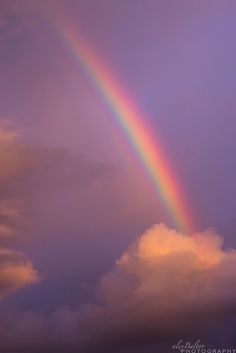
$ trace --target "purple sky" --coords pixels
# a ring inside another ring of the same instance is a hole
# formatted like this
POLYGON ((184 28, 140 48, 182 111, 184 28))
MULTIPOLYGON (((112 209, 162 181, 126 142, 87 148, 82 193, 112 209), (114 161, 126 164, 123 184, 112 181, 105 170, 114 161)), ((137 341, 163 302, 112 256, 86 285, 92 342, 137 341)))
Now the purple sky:
MULTIPOLYGON (((102 301, 107 303, 106 295, 111 297, 115 288, 130 288, 142 272, 135 273, 131 281, 127 274, 134 263, 137 270, 135 256, 129 248, 130 244, 154 225, 164 221, 171 228, 173 224, 160 200, 154 192, 145 172, 132 151, 124 147, 125 136, 121 136, 114 122, 114 117, 106 103, 71 53, 65 46, 56 25, 56 19, 62 15, 77 24, 93 50, 102 56, 124 89, 130 93, 136 103, 146 115, 147 122, 159 137, 173 169, 178 177, 196 223, 194 231, 202 234, 210 227, 223 236, 226 248, 235 248, 236 170, 235 155, 236 127, 236 73, 235 69, 236 55, 236 2, 229 0, 180 1, 168 0, 1 0, 0 6, 0 224, 12 231, 0 230, 3 253, 0 257, 0 293, 4 322, 0 335, 4 335, 5 324, 13 320, 16 324, 10 324, 9 337, 17 337, 15 346, 6 341, 2 352, 16 353, 20 348, 29 353, 52 351, 60 347, 59 338, 51 341, 46 337, 56 314, 62 322, 61 330, 71 334, 70 344, 64 352, 74 352, 82 344, 84 350, 93 351, 93 333, 81 343, 74 338, 83 334, 87 323, 96 330, 96 319, 91 323, 92 314, 81 314, 85 302, 93 303, 102 286, 102 301), (126 249, 129 261, 122 270, 113 266, 126 249), (31 343, 25 341, 32 319, 34 330, 31 343), (1 274, 6 263, 12 263, 11 275, 1 274), (75 332, 71 329, 74 317, 80 323, 75 332), (60 308, 70 308, 71 312, 58 314, 60 308), (26 276, 18 272, 20 263, 26 276), (25 331, 18 328, 25 323, 25 331), (30 310, 33 318, 27 318, 30 310), (7 248, 11 253, 5 254, 7 248)), ((100 341, 104 353, 113 339, 116 352, 131 352, 151 353, 157 352, 155 344, 161 345, 161 353, 167 353, 169 348, 182 337, 204 338, 208 342, 213 342, 219 334, 211 333, 201 336, 198 325, 203 317, 211 323, 212 310, 203 310, 191 332, 185 330, 186 322, 182 322, 183 332, 173 327, 165 334, 159 318, 141 312, 137 320, 150 317, 150 321, 142 321, 137 327, 131 322, 128 328, 116 316, 117 311, 123 312, 117 302, 123 301, 121 293, 114 307, 105 310, 100 319, 104 326, 100 341), (131 337, 151 326, 157 326, 157 332, 143 336, 138 344, 131 337), (107 317, 114 321, 114 327, 109 331, 107 317)), ((211 290, 204 294, 204 302, 198 295, 191 297, 194 303, 204 306, 212 295, 214 304, 224 303, 216 331, 224 332, 218 344, 233 344, 232 336, 225 334, 225 328, 234 318, 225 314, 230 307, 230 312, 235 313, 235 276, 233 255, 226 255, 227 262, 216 268, 210 282, 211 290), (218 281, 225 284, 225 293, 221 292, 218 281)), ((211 240, 201 250, 211 258, 218 258, 218 242, 211 240)), ((195 254, 195 245, 187 247, 167 229, 167 234, 181 249, 195 254)), ((175 258, 166 263, 178 267, 182 262, 175 258)), ((97 308, 92 307, 91 311, 97 319, 97 308)), ((140 256, 146 265, 146 256, 142 251, 140 256)), ((158 281, 159 272, 149 280, 158 281)), ((167 265, 158 263, 165 273, 167 265)), ((190 260, 188 268, 196 270, 190 260)), ((196 249, 197 258, 203 261, 196 249)), ((156 286, 152 292, 157 296, 156 286)), ((155 234, 162 232, 158 227, 155 234)))

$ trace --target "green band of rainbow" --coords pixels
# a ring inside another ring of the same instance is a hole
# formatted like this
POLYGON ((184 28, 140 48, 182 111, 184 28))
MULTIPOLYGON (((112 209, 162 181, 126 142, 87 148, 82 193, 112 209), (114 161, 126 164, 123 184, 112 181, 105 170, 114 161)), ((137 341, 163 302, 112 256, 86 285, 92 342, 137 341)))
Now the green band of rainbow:
POLYGON ((67 46, 80 65, 84 69, 99 92, 109 106, 112 112, 114 117, 119 123, 142 163, 158 194, 161 198, 174 221, 177 227, 187 232, 191 231, 192 225, 186 204, 182 194, 180 185, 177 180, 174 174, 170 168, 161 148, 159 141, 154 137, 147 124, 147 120, 138 110, 127 94, 119 85, 114 76, 109 70, 90 48, 86 42, 80 36, 77 30, 69 22, 64 22, 59 24, 59 30, 67 46))

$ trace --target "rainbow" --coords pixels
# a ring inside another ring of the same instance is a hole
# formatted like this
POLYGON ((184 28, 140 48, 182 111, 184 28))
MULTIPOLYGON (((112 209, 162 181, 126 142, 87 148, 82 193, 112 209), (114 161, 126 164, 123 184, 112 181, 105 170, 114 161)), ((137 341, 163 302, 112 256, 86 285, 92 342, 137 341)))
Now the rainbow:
POLYGON ((112 73, 99 57, 93 52, 85 40, 81 36, 76 28, 69 22, 61 22, 59 25, 59 30, 64 42, 80 65, 85 71, 109 107, 112 112, 114 117, 124 132, 143 165, 155 189, 175 223, 176 227, 189 233, 192 228, 192 222, 180 186, 162 150, 160 142, 154 136, 147 123, 148 119, 141 113, 130 97, 119 84, 112 73))

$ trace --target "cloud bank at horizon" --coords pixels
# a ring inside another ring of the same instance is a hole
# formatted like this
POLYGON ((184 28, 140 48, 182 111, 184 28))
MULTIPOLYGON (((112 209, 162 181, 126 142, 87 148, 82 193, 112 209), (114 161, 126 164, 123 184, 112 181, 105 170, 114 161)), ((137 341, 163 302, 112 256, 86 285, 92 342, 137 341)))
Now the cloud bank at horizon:
POLYGON ((33 348, 38 347, 35 352, 48 351, 53 347, 61 352, 72 352, 80 348, 87 352, 103 352, 110 351, 125 352, 127 348, 143 347, 140 352, 146 352, 145 348, 149 343, 158 344, 174 343, 177 338, 203 336, 213 332, 220 332, 224 319, 231 317, 235 313, 236 279, 235 269, 236 261, 236 251, 232 249, 224 250, 222 246, 222 238, 214 230, 209 230, 188 236, 167 227, 162 224, 154 226, 132 243, 116 262, 113 269, 100 278, 96 290, 96 301, 80 306, 76 309, 66 307, 60 307, 50 314, 46 315, 42 312, 26 312, 19 315, 11 326, 7 326, 0 332, 2 339, 2 344, 7 346, 13 337, 19 337, 14 343, 17 347, 34 352, 33 348))

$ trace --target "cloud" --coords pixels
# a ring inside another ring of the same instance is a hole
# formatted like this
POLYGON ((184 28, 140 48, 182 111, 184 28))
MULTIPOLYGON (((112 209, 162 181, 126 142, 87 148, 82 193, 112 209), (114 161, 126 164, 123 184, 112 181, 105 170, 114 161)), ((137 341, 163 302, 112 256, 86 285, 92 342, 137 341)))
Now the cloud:
POLYGON ((17 227, 13 226, 18 218, 19 220, 22 201, 9 194, 6 190, 10 178, 12 182, 19 174, 22 167, 21 163, 23 159, 18 159, 19 155, 15 143, 19 135, 19 132, 10 128, 5 121, 0 124, 0 180, 1 184, 0 191, 0 270, 0 300, 19 289, 29 284, 36 282, 39 278, 37 271, 33 267, 32 263, 20 252, 12 250, 3 245, 3 240, 17 235, 18 231, 17 227))
POLYGON ((168 350, 179 339, 184 337, 197 339, 201 337, 208 339, 217 332, 219 341, 225 331, 221 326, 235 315, 236 279, 235 267, 236 263, 236 251, 232 249, 224 250, 222 246, 222 239, 214 230, 209 230, 189 236, 160 224, 154 226, 136 240, 121 256, 116 262, 114 268, 100 279, 96 291, 96 302, 83 305, 76 309, 71 309, 64 307, 59 308, 50 314, 31 312, 22 313, 14 322, 14 326, 3 330, 4 336, 3 343, 11 342, 11 336, 18 337, 14 344, 31 352, 46 352, 56 348, 61 352, 72 352, 81 349, 85 352, 149 352, 150 345, 168 350))
POLYGON ((57 195, 54 206, 59 204, 58 193, 68 189, 69 193, 74 185, 83 187, 85 183, 89 183, 92 180, 96 180, 112 172, 114 166, 107 162, 92 158, 92 156, 74 154, 64 149, 49 148, 26 141, 24 135, 20 129, 16 129, 6 121, 0 121, 0 215, 0 219, 16 220, 21 218, 21 214, 20 210, 33 199, 43 196, 47 198, 53 194, 57 195))
POLYGON ((109 342, 113 345, 122 343, 133 344, 140 342, 158 342, 172 340, 176 337, 195 336, 207 330, 207 325, 212 324, 211 329, 220 324, 222 318, 230 312, 235 313, 236 303, 235 299, 236 295, 236 251, 232 249, 227 251, 222 249, 222 238, 212 230, 187 236, 161 224, 153 227, 140 237, 129 247, 117 261, 112 271, 102 277, 97 290, 98 299, 102 302, 93 311, 90 306, 88 317, 91 322, 91 327, 94 320, 99 340, 109 342), (97 319, 90 319, 91 312, 98 313, 97 319))
POLYGON ((35 282, 39 279, 37 271, 33 267, 31 262, 27 260, 22 253, 7 249, 3 248, 0 248, 0 299, 2 299, 13 292, 27 285, 35 282))
MULTIPOLYGON (((236 279, 235 267, 236 263, 236 251, 232 249, 223 249, 223 238, 212 229, 189 236, 160 224, 154 226, 134 241, 115 263, 111 271, 103 275, 99 281, 95 291, 96 300, 76 308, 61 307, 50 313, 27 311, 9 317, 3 315, 0 324, 0 345, 6 351, 19 348, 27 352, 45 352, 53 350, 60 352, 71 352, 81 349, 85 352, 109 352, 112 346, 113 352, 123 352, 141 349, 140 352, 148 352, 147 347, 150 343, 158 346, 173 343, 180 337, 209 337, 209 330, 220 333, 221 324, 235 315, 236 279)), ((58 192, 71 186, 81 186, 110 172, 112 166, 96 161, 91 162, 91 158, 74 155, 64 150, 49 149, 27 143, 23 138, 20 130, 15 129, 5 121, 0 124, 0 282, 0 300, 12 293, 39 280, 39 275, 25 255, 19 251, 12 250, 5 242, 11 239, 20 238, 24 227, 24 208, 31 194, 37 193, 51 200, 54 192, 58 203, 58 192)))
MULTIPOLYGON (((32 213, 30 205, 38 198, 44 195, 43 201, 45 205, 45 195, 52 198, 52 193, 58 195, 58 191, 70 189, 75 185, 87 183, 92 179, 98 179, 111 168, 104 163, 97 161, 92 162, 86 157, 73 155, 66 151, 46 148, 41 147, 25 141, 22 132, 9 123, 8 120, 1 120, 0 123, 0 299, 4 298, 15 291, 29 284, 34 283, 39 279, 39 275, 25 255, 19 251, 11 250, 15 243, 19 246, 26 233, 35 232, 37 235, 37 228, 32 226, 33 221, 32 217, 28 219, 25 214, 25 210, 30 208, 30 212, 32 213)), ((34 233, 29 236, 35 237, 34 233)))

